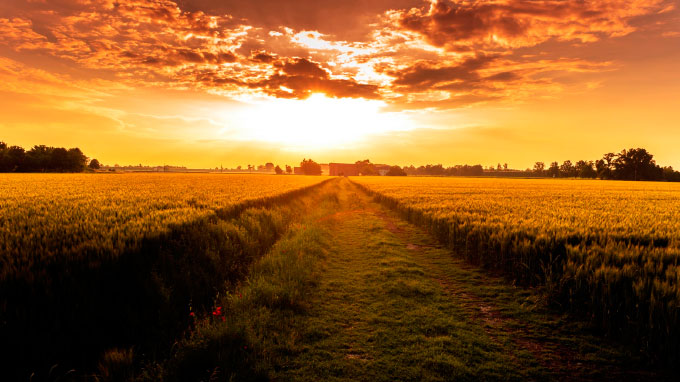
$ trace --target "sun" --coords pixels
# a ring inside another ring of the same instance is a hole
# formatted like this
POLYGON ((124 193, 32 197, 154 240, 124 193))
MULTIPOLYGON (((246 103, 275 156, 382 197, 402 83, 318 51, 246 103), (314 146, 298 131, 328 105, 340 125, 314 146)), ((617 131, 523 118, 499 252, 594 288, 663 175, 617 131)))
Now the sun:
POLYGON ((342 148, 365 140, 371 136, 392 131, 410 130, 412 128, 410 119, 401 113, 381 111, 386 105, 384 101, 346 98, 339 99, 330 98, 321 93, 315 93, 305 100, 269 99, 253 103, 239 111, 236 115, 231 114, 232 125, 237 130, 236 137, 245 140, 275 143, 287 149, 342 148))

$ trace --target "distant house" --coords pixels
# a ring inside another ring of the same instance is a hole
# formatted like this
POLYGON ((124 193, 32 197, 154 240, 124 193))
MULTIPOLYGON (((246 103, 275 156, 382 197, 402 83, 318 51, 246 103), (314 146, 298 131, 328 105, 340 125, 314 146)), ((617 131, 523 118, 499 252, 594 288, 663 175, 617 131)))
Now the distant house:
POLYGON ((294 172, 292 172, 296 175, 304 175, 304 172, 303 172, 301 167, 294 167, 294 172))
POLYGON ((330 173, 330 168, 329 164, 320 164, 321 169, 322 173, 322 175, 329 175, 330 173))
POLYGON ((333 163, 329 163, 329 176, 359 176, 358 170, 356 164, 333 163))

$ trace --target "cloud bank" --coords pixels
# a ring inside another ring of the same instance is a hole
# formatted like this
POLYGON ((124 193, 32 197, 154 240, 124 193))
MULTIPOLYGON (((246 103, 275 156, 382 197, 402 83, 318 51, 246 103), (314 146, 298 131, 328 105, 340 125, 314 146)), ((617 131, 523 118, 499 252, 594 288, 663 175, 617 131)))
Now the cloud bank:
MULTIPOLYGON (((573 74, 607 71, 615 67, 611 60, 596 60, 570 53, 570 47, 578 47, 624 36, 645 27, 644 17, 676 12, 673 2, 662 0, 605 0, 584 2, 580 0, 400 1, 383 0, 335 2, 330 5, 315 1, 157 0, 9 0, 0 5, 0 50, 7 68, 20 65, 43 70, 65 82, 110 81, 130 87, 154 87, 200 91, 237 99, 256 97, 305 99, 318 92, 337 98, 381 99, 394 110, 453 109, 486 102, 519 102, 528 97, 549 96, 570 87, 590 87, 592 83, 563 79, 573 74)), ((672 39, 677 28, 669 24, 659 33, 672 39)))

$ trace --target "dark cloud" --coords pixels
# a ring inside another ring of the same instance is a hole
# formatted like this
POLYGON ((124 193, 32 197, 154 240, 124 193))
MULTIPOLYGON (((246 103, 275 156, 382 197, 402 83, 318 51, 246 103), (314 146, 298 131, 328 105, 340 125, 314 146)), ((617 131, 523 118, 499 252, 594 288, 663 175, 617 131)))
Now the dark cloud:
POLYGON ((460 89, 463 88, 462 84, 466 84, 469 87, 476 87, 471 85, 479 82, 481 77, 478 72, 481 69, 487 67, 496 60, 499 56, 478 56, 464 61, 457 65, 449 66, 440 66, 440 64, 431 62, 420 62, 406 69, 389 73, 397 78, 392 83, 401 89, 408 91, 421 91, 433 88, 439 84, 446 83, 455 82, 455 86, 460 89))
POLYGON ((365 40, 368 34, 372 32, 370 24, 376 22, 379 16, 388 10, 399 9, 406 9, 421 5, 423 0, 333 0, 329 1, 307 0, 185 0, 180 2, 182 9, 194 11, 202 11, 216 14, 225 13, 250 20, 254 26, 262 27, 271 30, 277 30, 283 26, 299 30, 313 30, 332 35, 341 40, 365 40))
POLYGON ((249 83, 250 88, 262 89, 268 94, 283 98, 305 99, 315 93, 323 93, 330 97, 337 98, 361 98, 374 99, 379 98, 377 85, 362 84, 350 79, 333 79, 327 71, 318 64, 305 59, 296 58, 289 61, 274 64, 280 71, 265 80, 249 83))
POLYGON ((606 0, 586 2, 579 0, 506 0, 479 2, 442 0, 436 0, 426 7, 398 12, 397 20, 403 28, 423 35, 431 44, 455 51, 467 51, 473 49, 502 49, 537 45, 552 38, 560 40, 596 41, 603 36, 620 35, 633 31, 627 21, 633 17, 653 11, 661 5, 663 0, 606 0))
POLYGON ((306 59, 295 59, 292 61, 287 62, 282 65, 282 70, 285 74, 293 76, 298 76, 320 78, 326 79, 330 76, 327 71, 321 68, 319 64, 313 63, 306 59))
POLYGON ((380 97, 377 93, 378 87, 374 85, 362 84, 356 82, 352 80, 340 79, 328 79, 300 76, 277 75, 272 76, 266 80, 256 83, 250 84, 251 88, 258 88, 263 89, 266 93, 280 98, 305 99, 315 93, 322 93, 333 98, 358 98, 375 99, 380 97))
POLYGON ((271 63, 275 58, 274 56, 269 54, 265 52, 254 52, 254 53, 251 58, 253 61, 261 63, 271 63))
POLYGON ((218 92, 223 95, 251 94, 303 99, 317 92, 333 97, 379 98, 398 107, 459 107, 488 100, 511 99, 516 94, 530 94, 541 87, 559 90, 569 79, 575 83, 583 77, 570 74, 607 69, 596 62, 576 58, 563 60, 560 51, 549 58, 540 53, 519 55, 517 48, 540 50, 562 41, 585 43, 613 36, 622 36, 636 29, 642 21, 630 22, 633 18, 658 12, 669 2, 662 0, 605 0, 593 2, 578 0, 500 0, 488 1, 358 0, 336 1, 288 0, 61 0, 37 1, 4 0, 0 5, 0 48, 28 61, 57 62, 72 73, 88 73, 89 78, 114 78, 132 87, 150 84, 171 88, 218 92))
POLYGON ((485 78, 485 80, 497 82, 507 82, 519 80, 522 78, 518 73, 513 72, 509 72, 505 71, 507 72, 503 72, 492 75, 485 78))

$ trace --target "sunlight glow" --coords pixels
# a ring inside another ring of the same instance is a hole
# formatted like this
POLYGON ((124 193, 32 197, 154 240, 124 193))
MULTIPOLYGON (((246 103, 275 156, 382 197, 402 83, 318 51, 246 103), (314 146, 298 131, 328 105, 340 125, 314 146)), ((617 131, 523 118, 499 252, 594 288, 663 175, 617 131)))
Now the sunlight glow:
POLYGON ((304 100, 270 99, 255 103, 234 115, 227 116, 237 130, 236 139, 249 140, 281 144, 287 149, 341 148, 364 140, 371 135, 394 131, 403 131, 415 128, 410 119, 399 113, 380 112, 385 105, 383 101, 344 98, 340 99, 328 98, 323 94, 317 93, 304 100))
POLYGON ((324 35, 316 31, 302 31, 292 36, 291 41, 302 46, 312 49, 323 50, 333 50, 347 54, 353 54, 367 55, 375 52, 369 49, 361 48, 352 45, 342 41, 338 42, 330 42, 324 39, 324 35))

